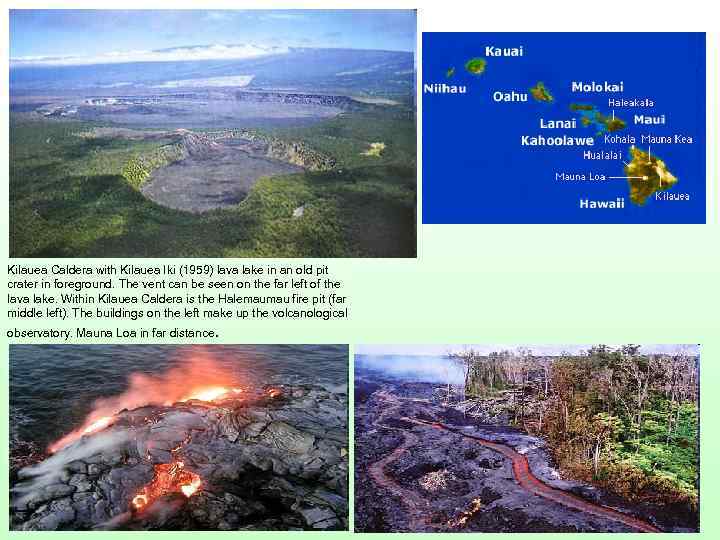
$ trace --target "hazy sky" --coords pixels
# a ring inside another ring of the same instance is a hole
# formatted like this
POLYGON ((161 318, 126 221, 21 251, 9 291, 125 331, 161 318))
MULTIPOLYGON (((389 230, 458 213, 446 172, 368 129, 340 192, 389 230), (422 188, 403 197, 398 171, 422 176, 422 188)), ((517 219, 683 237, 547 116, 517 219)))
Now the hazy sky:
MULTIPOLYGON (((250 45, 262 48, 315 47, 374 49, 414 51, 416 42, 416 23, 414 10, 257 10, 213 11, 161 10, 157 11, 75 10, 10 10, 10 44, 11 58, 26 57, 99 57, 132 51, 131 59, 142 58, 142 52, 175 47, 218 45, 250 45)), ((227 50, 220 50, 221 58, 227 57, 227 50)))
MULTIPOLYGON (((536 354, 556 355, 563 352, 574 353, 587 350, 593 345, 576 344, 556 345, 524 345, 520 344, 470 345, 459 345, 372 345, 356 346, 354 351, 358 354, 377 355, 417 355, 422 356, 431 355, 443 355, 448 352, 460 350, 466 347, 472 347, 482 353, 488 353, 496 351, 517 349, 519 347, 528 348, 536 354)), ((641 351, 647 353, 672 353, 681 348, 689 353, 699 354, 699 347, 695 345, 675 345, 659 344, 657 345, 643 345, 641 351)))

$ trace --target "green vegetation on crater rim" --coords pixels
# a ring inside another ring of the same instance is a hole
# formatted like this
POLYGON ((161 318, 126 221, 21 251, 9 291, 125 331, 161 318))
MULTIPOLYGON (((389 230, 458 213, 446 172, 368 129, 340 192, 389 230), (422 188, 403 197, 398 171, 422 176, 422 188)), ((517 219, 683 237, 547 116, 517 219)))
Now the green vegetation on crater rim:
POLYGON ((546 88, 544 85, 544 83, 539 81, 536 85, 531 88, 530 89, 531 94, 536 101, 546 102, 550 102, 554 101, 554 98, 546 88))
POLYGON ((466 62, 465 67, 466 71, 474 75, 478 75, 483 74, 486 68, 487 62, 484 58, 472 58, 466 62))
MULTIPOLYGON (((212 151, 216 141, 231 140, 239 140, 251 143, 259 143, 260 147, 254 147, 253 152, 268 158, 301 166, 310 171, 318 171, 331 170, 335 165, 334 159, 309 148, 307 144, 284 140, 263 134, 256 130, 242 129, 196 132, 182 129, 174 132, 161 132, 161 136, 170 137, 179 141, 158 148, 146 154, 134 155, 123 168, 122 174, 134 188, 140 188, 150 177, 152 171, 197 154, 206 154, 212 151)), ((112 130, 99 130, 95 129, 76 134, 87 139, 96 138, 112 138, 112 130)), ((146 138, 151 140, 158 139, 158 134, 149 131, 146 138)), ((142 139, 141 135, 135 135, 134 139, 142 139)))
POLYGON ((122 168, 121 173, 131 186, 138 189, 147 181, 153 170, 166 166, 183 158, 183 150, 181 144, 175 143, 154 149, 148 153, 140 154, 134 154, 122 168))

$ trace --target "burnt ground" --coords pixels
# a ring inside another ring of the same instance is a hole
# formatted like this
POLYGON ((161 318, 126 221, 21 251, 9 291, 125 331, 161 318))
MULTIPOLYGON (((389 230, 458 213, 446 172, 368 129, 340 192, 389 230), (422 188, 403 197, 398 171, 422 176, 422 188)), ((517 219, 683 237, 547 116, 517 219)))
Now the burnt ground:
POLYGON ((656 509, 634 507, 591 486, 561 477, 553 465, 543 441, 506 426, 474 425, 473 421, 454 409, 445 407, 433 398, 435 385, 420 383, 400 383, 380 380, 358 379, 355 384, 356 399, 355 418, 355 528, 359 532, 636 532, 629 525, 610 518, 575 509, 523 489, 516 480, 510 459, 460 434, 409 421, 414 418, 441 422, 465 433, 503 444, 526 456, 533 474, 548 486, 577 495, 592 504, 613 508, 667 531, 685 531, 691 528, 656 509))
POLYGON ((62 530, 71 531, 101 529, 146 530, 347 530, 347 394, 310 385, 283 385, 210 402, 192 400, 167 406, 148 406, 119 412, 107 428, 85 436, 45 459, 16 471, 11 488, 10 523, 13 530, 62 530), (166 475, 161 483, 156 483, 159 469, 180 463, 183 471, 197 475, 202 483, 190 496, 182 495, 174 477, 166 475), (143 505, 136 506, 136 495, 151 493, 143 505), (153 485, 159 485, 158 491, 146 491, 153 485))

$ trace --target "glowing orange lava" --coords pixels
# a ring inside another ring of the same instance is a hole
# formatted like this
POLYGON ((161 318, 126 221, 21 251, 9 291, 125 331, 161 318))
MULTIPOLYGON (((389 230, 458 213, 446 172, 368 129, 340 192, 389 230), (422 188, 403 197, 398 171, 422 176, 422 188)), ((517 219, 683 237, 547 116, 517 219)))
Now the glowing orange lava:
POLYGON ((236 375, 210 358, 195 352, 193 356, 178 363, 178 365, 159 375, 150 375, 143 373, 134 373, 130 375, 127 390, 119 395, 97 400, 93 405, 93 409, 80 426, 53 443, 48 448, 49 453, 53 453, 89 434, 103 430, 112 424, 116 414, 124 409, 130 410, 149 405, 169 405, 194 399, 209 402, 225 397, 236 397, 243 392, 236 375))
POLYGON ((83 430, 83 434, 88 434, 103 429, 111 424, 114 418, 113 416, 105 416, 93 422, 83 430))
POLYGON ((114 416, 110 415, 111 416, 105 416, 95 419, 91 416, 82 427, 71 432, 49 446, 47 450, 51 453, 54 453, 85 435, 91 434, 103 430, 114 422, 114 416))
POLYGON ((159 464, 155 466, 155 473, 152 481, 147 485, 133 498, 132 503, 133 508, 137 510, 141 510, 154 500, 161 496, 171 493, 181 493, 188 498, 195 494, 202 487, 202 481, 199 475, 185 469, 184 461, 177 461, 173 463, 159 464))
POLYGON ((132 504, 136 509, 140 509, 146 506, 148 501, 148 498, 146 494, 142 493, 137 495, 133 498, 132 504))
POLYGON ((199 477, 193 480, 190 484, 181 485, 180 488, 182 493, 187 497, 191 497, 194 493, 198 491, 202 484, 202 483, 199 477))
POLYGON ((243 393, 241 388, 230 388, 222 386, 215 386, 211 387, 203 388, 192 391, 194 392, 181 398, 177 401, 182 402, 192 400, 199 400, 209 402, 214 401, 227 395, 243 393))

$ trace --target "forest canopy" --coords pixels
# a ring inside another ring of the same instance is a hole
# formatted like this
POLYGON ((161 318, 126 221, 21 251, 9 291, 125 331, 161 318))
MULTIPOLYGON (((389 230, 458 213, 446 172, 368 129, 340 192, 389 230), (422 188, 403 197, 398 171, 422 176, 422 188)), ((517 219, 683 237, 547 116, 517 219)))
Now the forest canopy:
POLYGON ((697 512, 699 481, 699 431, 699 359, 695 352, 680 348, 674 354, 643 354, 637 344, 618 347, 598 345, 581 354, 564 354, 557 356, 538 356, 525 349, 482 354, 470 348, 448 356, 463 369, 465 403, 490 402, 503 409, 508 423, 546 440, 561 471, 568 476, 587 481, 634 501, 678 505, 692 512, 697 512))

